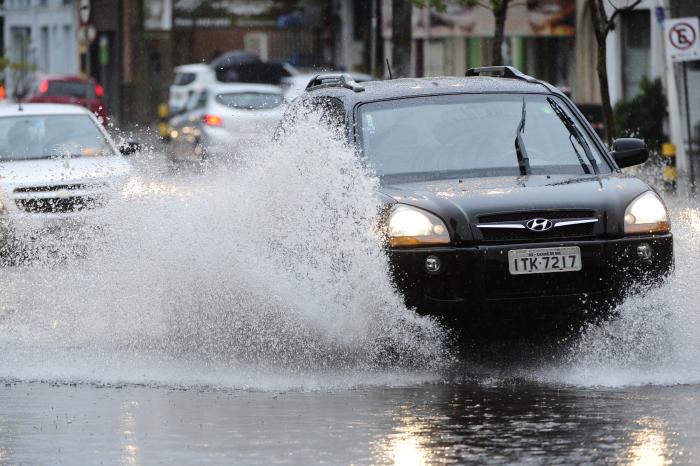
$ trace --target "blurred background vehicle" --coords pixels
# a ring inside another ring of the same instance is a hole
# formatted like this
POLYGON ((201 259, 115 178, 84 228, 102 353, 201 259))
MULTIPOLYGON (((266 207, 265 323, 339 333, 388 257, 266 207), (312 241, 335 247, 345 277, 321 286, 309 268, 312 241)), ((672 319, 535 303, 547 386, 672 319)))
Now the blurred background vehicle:
POLYGON ((216 81, 214 70, 208 64, 202 63, 182 65, 174 68, 174 78, 169 90, 169 104, 170 115, 175 115, 183 110, 192 94, 198 93, 206 86, 216 81))
POLYGON ((107 122, 108 114, 104 98, 104 88, 93 79, 84 78, 79 76, 45 75, 47 76, 39 76, 29 94, 24 100, 27 102, 36 103, 76 104, 88 109, 105 123, 107 122))
MULTIPOLYGON (((220 55, 209 64, 205 63, 198 63, 183 65, 174 68, 174 77, 169 89, 168 105, 170 118, 184 112, 189 99, 195 94, 199 94, 205 87, 219 82, 224 83, 245 83, 279 85, 286 79, 290 79, 299 74, 298 70, 288 63, 283 61, 263 61, 255 54, 239 50, 234 50, 220 55)), ((310 77, 304 81, 309 81, 310 77)))
POLYGON ((259 83, 266 84, 279 85, 284 78, 298 74, 296 68, 284 61, 263 61, 256 55, 252 53, 239 50, 234 50, 223 54, 218 57, 211 62, 211 67, 214 71, 216 75, 216 79, 221 82, 259 83))
POLYGON ((278 86, 262 84, 234 83, 221 83, 208 86, 200 92, 192 95, 187 104, 184 112, 170 120, 170 135, 172 146, 169 152, 170 159, 172 163, 191 162, 200 162, 213 157, 218 159, 235 158, 243 147, 269 139, 275 127, 282 118, 285 98, 282 89, 278 86))
MULTIPOLYGON (((107 205, 110 200, 117 196, 131 169, 130 163, 124 158, 104 128, 90 111, 77 105, 46 104, 30 104, 0 106, 0 169, 11 176, 0 177, 0 244, 5 244, 10 236, 20 237, 47 228, 59 228, 68 220, 67 228, 73 228, 81 221, 90 221, 92 213, 107 205)), ((125 145, 122 152, 134 151, 135 146, 125 145)))

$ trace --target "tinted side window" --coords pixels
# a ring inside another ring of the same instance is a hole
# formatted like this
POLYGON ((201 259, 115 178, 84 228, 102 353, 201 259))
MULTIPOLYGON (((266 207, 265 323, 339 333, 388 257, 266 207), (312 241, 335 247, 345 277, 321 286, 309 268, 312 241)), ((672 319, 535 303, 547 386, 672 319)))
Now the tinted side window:
POLYGON ((176 73, 175 75, 173 84, 177 86, 184 86, 193 83, 197 76, 193 73, 176 73))
POLYGON ((321 112, 321 122, 327 124, 332 127, 336 127, 341 128, 345 125, 346 119, 345 107, 340 99, 328 97, 318 98, 315 104, 321 112))
POLYGON ((275 139, 279 139, 285 132, 290 130, 301 121, 310 121, 313 123, 321 123, 328 126, 333 129, 340 130, 342 135, 346 135, 346 114, 343 102, 339 99, 331 97, 314 97, 310 98, 303 96, 296 99, 287 110, 282 120, 275 133, 275 139))

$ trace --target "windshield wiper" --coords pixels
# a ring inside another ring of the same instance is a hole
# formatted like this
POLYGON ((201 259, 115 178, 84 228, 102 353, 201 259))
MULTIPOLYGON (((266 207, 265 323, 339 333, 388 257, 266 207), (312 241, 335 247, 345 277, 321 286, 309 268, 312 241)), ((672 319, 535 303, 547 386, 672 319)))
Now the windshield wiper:
POLYGON ((526 119, 526 104, 525 99, 523 96, 522 111, 522 115, 517 130, 515 142, 515 146, 519 169, 521 175, 527 175, 531 173, 529 160, 522 136, 524 132, 526 119))
POLYGON ((567 129, 570 134, 570 140, 575 152, 584 168, 584 172, 588 172, 587 168, 583 162, 578 151, 571 140, 572 136, 578 144, 582 147, 587 158, 596 175, 601 174, 597 163, 591 152, 590 147, 578 128, 570 116, 566 114, 559 104, 552 97, 547 97, 547 101, 558 117, 567 129))

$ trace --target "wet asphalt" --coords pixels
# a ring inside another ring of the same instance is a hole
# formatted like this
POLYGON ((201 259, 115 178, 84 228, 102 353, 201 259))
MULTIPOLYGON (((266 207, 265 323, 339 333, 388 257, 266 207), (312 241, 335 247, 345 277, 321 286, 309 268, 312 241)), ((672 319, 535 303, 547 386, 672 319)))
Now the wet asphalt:
POLYGON ((635 464, 651 465, 700 463, 700 385, 646 386, 631 388, 585 388, 515 380, 429 383, 402 387, 368 387, 300 392, 235 390, 222 388, 4 382, 0 387, 0 464, 113 464, 136 465, 167 464, 635 464))

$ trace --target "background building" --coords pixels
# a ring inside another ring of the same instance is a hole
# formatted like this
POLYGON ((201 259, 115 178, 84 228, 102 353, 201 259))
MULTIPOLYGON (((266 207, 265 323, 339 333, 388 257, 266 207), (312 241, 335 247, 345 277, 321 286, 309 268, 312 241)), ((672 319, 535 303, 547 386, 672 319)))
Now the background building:
POLYGON ((65 74, 75 75, 79 72, 77 31, 78 25, 77 8, 74 0, 4 0, 2 7, 2 13, 4 17, 4 29, 3 38, 6 57, 14 66, 15 70, 5 69, 5 82, 9 95, 22 90, 22 86, 29 86, 34 72, 65 74))

